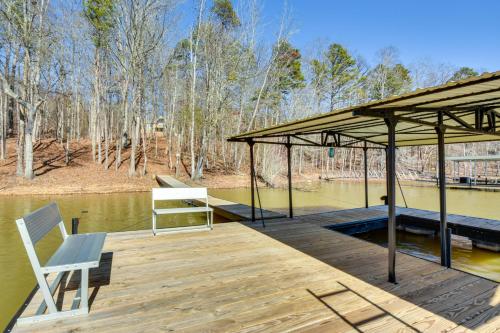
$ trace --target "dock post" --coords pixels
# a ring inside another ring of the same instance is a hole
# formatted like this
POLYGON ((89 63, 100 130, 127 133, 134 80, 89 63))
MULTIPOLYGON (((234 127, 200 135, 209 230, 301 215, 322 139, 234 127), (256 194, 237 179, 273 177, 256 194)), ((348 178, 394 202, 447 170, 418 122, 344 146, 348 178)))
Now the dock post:
POLYGON ((396 274, 395 270, 396 258, 396 178, 396 136, 395 132, 397 121, 397 119, 393 117, 393 114, 389 114, 384 120, 388 128, 388 141, 386 165, 387 179, 388 216, 388 281, 396 284, 396 274))
POLYGON ((71 228, 72 232, 70 233, 74 234, 78 234, 79 218, 74 217, 73 219, 72 217, 72 230, 71 228))
POLYGON ((293 213, 292 192, 292 180, 291 159, 291 149, 290 136, 287 136, 287 141, 286 145, 287 151, 287 161, 288 173, 287 171, 288 177, 288 185, 289 205, 289 217, 293 219, 293 213))
POLYGON ((386 194, 385 198, 384 205, 388 205, 388 187, 389 189, 388 179, 389 179, 387 175, 388 175, 388 169, 387 171, 388 161, 388 146, 386 146, 384 150, 385 157, 386 173, 386 178, 385 176, 386 183, 385 181, 386 189, 386 194))
POLYGON ((451 268, 451 247, 451 236, 452 232, 451 228, 447 228, 447 234, 446 232, 447 238, 447 259, 446 266, 447 268, 451 268))
POLYGON ((368 174, 367 155, 367 150, 368 150, 366 141, 364 141, 364 145, 363 149, 364 155, 364 177, 365 197, 365 208, 367 208, 369 207, 368 198, 368 174))
POLYGON ((441 110, 438 114, 438 125, 435 129, 438 137, 438 166, 439 186, 440 208, 440 238, 441 260, 441 265, 444 266, 449 267, 449 261, 447 247, 448 242, 447 241, 447 221, 446 198, 445 159, 445 141, 444 137, 445 133, 445 129, 443 125, 443 114, 441 110))
POLYGON ((255 217, 255 178, 254 157, 254 150, 253 148, 255 143, 250 139, 248 142, 250 153, 250 165, 251 185, 251 216, 252 222, 255 222, 256 218, 255 217))

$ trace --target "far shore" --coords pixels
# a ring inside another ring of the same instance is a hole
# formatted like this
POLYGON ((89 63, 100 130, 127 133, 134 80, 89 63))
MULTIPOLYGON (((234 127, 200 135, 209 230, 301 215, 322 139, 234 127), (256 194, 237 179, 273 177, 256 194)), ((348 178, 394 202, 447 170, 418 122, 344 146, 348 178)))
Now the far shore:
MULTIPOLYGON (((168 167, 165 156, 154 157, 153 151, 149 152, 146 171, 146 175, 141 175, 143 168, 143 161, 140 157, 137 167, 137 176, 130 177, 128 173, 129 163, 127 153, 123 157, 123 161, 117 171, 114 163, 114 159, 110 158, 107 171, 104 166, 104 162, 99 164, 92 161, 90 143, 84 140, 78 143, 72 143, 70 147, 71 154, 69 164, 65 163, 65 151, 63 146, 54 140, 46 139, 37 144, 35 152, 35 177, 32 181, 16 176, 16 165, 15 142, 12 138, 8 140, 9 158, 0 162, 0 196, 31 195, 58 195, 127 193, 148 192, 151 188, 159 186, 156 180, 156 175, 175 175, 175 170, 168 167)), ((201 179, 192 181, 184 168, 179 169, 178 179, 190 185, 206 187, 210 189, 223 188, 241 188, 250 186, 250 178, 247 166, 242 168, 239 172, 227 173, 220 171, 206 171, 201 179)), ((293 174, 293 189, 309 191, 313 184, 321 181, 321 173, 317 170, 293 174)), ((288 182, 285 172, 285 165, 282 172, 273 179, 273 188, 287 188, 288 182)), ((343 181, 361 182, 364 178, 338 178, 343 181)), ((384 182, 384 179, 370 179, 370 182, 384 182)), ((421 187, 435 184, 433 183, 418 183, 421 187)), ((259 181, 259 187, 267 187, 264 182, 259 181)), ((164 152, 164 146, 160 146, 159 151, 164 152)))
MULTIPOLYGON (((159 186, 156 180, 156 174, 148 174, 144 176, 130 177, 118 173, 113 170, 93 170, 99 174, 95 176, 88 176, 84 170, 74 170, 72 176, 67 174, 62 177, 38 177, 31 181, 24 180, 20 177, 12 177, 8 185, 0 187, 0 197, 11 196, 36 195, 44 196, 51 195, 103 194, 150 192, 152 188, 159 186)), ((207 174, 201 179, 194 181, 190 179, 188 175, 180 175, 178 179, 191 186, 201 186, 212 189, 244 188, 250 186, 249 175, 242 173, 229 175, 207 174)), ((308 174, 293 174, 293 188, 297 190, 308 191, 315 187, 320 182, 329 182, 321 179, 318 174, 312 173, 308 174)), ((279 175, 275 181, 274 188, 287 189, 287 178, 279 175)), ((401 185, 422 186, 434 186, 434 183, 404 181, 401 185)), ((362 178, 339 178, 331 181, 354 182, 363 182, 362 178)), ((370 179, 370 183, 384 182, 384 179, 370 179)), ((163 172, 158 174, 176 176, 169 172, 163 172)), ((258 186, 262 188, 267 185, 259 181, 258 186)))
MULTIPOLYGON (((87 175, 92 172, 83 170, 72 170, 69 168, 63 175, 43 176, 37 177, 31 181, 24 180, 20 177, 11 176, 6 185, 0 186, 0 196, 35 195, 63 195, 86 194, 103 194, 149 192, 151 188, 159 186, 156 180, 156 174, 148 174, 144 176, 130 177, 123 175, 112 170, 92 170, 97 176, 87 175)), ((195 181, 191 180, 188 175, 180 175, 178 179, 192 186, 201 186, 209 188, 242 188, 250 186, 250 180, 248 175, 242 173, 226 175, 206 174, 202 179, 195 181)), ((308 184, 320 181, 319 176, 315 174, 307 174, 305 175, 294 175, 294 178, 301 178, 294 181, 294 188, 306 188, 308 184)), ((277 178, 275 188, 286 188, 286 178, 282 177, 277 178)), ((175 176, 170 172, 158 173, 158 174, 175 176)), ((259 182, 259 187, 266 187, 264 183, 259 182)), ((358 179, 350 179, 350 181, 361 181, 358 179)))

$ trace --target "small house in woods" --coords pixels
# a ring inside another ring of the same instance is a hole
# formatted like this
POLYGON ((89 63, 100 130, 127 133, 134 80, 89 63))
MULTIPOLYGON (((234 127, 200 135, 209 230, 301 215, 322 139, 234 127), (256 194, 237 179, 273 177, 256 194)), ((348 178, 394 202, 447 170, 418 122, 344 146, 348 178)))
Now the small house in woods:
POLYGON ((155 132, 163 132, 165 127, 165 120, 163 117, 159 117, 159 118, 146 125, 146 130, 148 133, 155 132))

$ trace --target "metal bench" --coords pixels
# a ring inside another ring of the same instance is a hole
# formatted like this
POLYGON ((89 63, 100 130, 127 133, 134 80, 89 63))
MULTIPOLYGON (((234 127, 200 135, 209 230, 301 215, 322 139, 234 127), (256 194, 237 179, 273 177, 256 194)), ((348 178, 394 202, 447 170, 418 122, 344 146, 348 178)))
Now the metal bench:
POLYGON ((190 187, 186 188, 152 188, 152 230, 154 235, 161 231, 166 231, 170 232, 177 231, 200 230, 213 229, 213 209, 208 206, 208 194, 206 188, 193 188, 190 187), (175 227, 161 229, 157 229, 156 224, 157 215, 172 214, 179 214, 181 213, 206 213, 207 217, 207 224, 199 226, 175 227), (155 208, 155 201, 170 201, 172 200, 204 200, 205 205, 198 207, 166 208, 155 208))
POLYGON ((56 203, 52 203, 31 213, 16 221, 18 229, 25 247, 44 300, 34 316, 18 318, 17 324, 23 324, 74 316, 88 313, 88 292, 89 268, 98 268, 106 233, 100 233, 68 235, 56 203), (65 272, 81 270, 81 278, 80 285, 72 304, 71 310, 63 311, 58 310, 54 301, 53 296, 65 272), (45 265, 41 266, 34 245, 53 229, 58 224, 63 239, 62 243, 45 265), (58 273, 49 287, 46 276, 51 273, 58 273))

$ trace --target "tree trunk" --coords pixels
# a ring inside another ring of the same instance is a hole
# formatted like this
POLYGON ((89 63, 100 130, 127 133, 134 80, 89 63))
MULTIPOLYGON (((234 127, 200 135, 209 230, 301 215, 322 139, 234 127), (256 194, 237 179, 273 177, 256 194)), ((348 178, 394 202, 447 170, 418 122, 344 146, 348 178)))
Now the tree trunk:
POLYGON ((130 155, 129 176, 131 177, 136 175, 136 150, 139 137, 140 133, 140 116, 136 115, 133 120, 132 123, 132 136, 131 151, 130 155))
POLYGON ((24 150, 25 166, 25 178, 30 180, 34 178, 33 167, 33 138, 32 136, 33 132, 34 110, 32 111, 27 111, 28 115, 26 119, 25 138, 24 150))
POLYGON ((25 124, 24 120, 20 117, 19 121, 18 130, 17 151, 17 156, 16 175, 22 177, 24 174, 24 151, 25 137, 24 139, 25 133, 25 124))
POLYGON ((5 94, 0 93, 0 160, 5 160, 7 155, 6 148, 6 111, 7 103, 6 104, 7 97, 3 95, 5 94))

